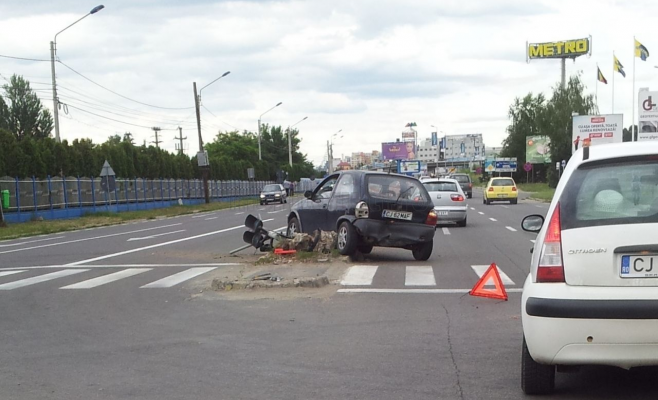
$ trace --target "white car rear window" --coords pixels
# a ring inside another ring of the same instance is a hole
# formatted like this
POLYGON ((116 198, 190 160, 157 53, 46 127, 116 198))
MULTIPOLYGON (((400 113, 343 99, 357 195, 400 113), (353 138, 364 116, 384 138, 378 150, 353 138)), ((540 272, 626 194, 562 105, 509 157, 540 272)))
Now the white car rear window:
POLYGON ((615 161, 582 167, 575 171, 571 177, 560 199, 563 229, 592 226, 658 222, 658 161, 639 160, 635 159, 624 162, 615 161))
POLYGON ((432 182, 428 183, 423 183, 428 192, 458 192, 457 184, 450 182, 432 182))

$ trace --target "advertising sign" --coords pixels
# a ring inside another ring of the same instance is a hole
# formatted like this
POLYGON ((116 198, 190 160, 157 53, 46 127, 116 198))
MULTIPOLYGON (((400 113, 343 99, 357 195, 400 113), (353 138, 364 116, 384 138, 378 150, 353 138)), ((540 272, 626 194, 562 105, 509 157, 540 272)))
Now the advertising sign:
POLYGON ((484 171, 490 173, 495 172, 495 160, 492 158, 486 158, 484 164, 484 171))
POLYGON ((437 146, 438 144, 438 137, 437 132, 432 132, 431 135, 431 145, 433 146, 437 146))
POLYGON ((526 136, 526 162, 533 164, 537 164, 550 163, 551 159, 550 152, 550 139, 545 136, 526 136))
POLYGON ((420 161, 413 160, 407 161, 403 161, 399 160, 397 164, 397 172, 401 174, 411 175, 416 174, 421 172, 421 166, 420 161))
POLYGON ((517 172, 517 158, 496 158, 495 161, 495 172, 517 172))
POLYGON ((414 131, 405 131, 407 132, 402 132, 402 138, 407 139, 415 139, 415 136, 416 132, 414 131))
POLYGON ((562 41, 542 43, 532 43, 528 44, 527 53, 529 59, 563 58, 573 58, 588 54, 590 51, 590 38, 584 38, 582 39, 578 39, 562 41))
POLYGON ((638 108, 639 112, 638 127, 638 141, 653 141, 658 140, 658 92, 654 91, 640 91, 638 101, 639 101, 638 108))
POLYGON ((586 139, 589 139, 591 146, 610 143, 621 143, 623 140, 623 114, 609 114, 605 115, 573 116, 573 122, 572 145, 572 153, 578 150, 586 139))
POLYGON ((393 142, 391 143, 382 143, 382 160, 400 160, 415 159, 415 146, 414 142, 393 142))

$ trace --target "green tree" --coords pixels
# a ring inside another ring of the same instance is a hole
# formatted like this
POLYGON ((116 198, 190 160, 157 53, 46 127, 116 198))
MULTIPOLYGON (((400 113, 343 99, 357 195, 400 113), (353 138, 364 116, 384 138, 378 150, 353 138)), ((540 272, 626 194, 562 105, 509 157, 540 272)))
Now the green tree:
POLYGON ((51 134, 53 127, 53 120, 49 110, 45 109, 42 105, 36 94, 31 88, 29 82, 20 76, 14 75, 10 78, 10 83, 3 85, 4 93, 4 99, 0 99, 0 127, 4 127, 15 135, 18 140, 28 137, 36 139, 42 139, 47 137, 51 134))

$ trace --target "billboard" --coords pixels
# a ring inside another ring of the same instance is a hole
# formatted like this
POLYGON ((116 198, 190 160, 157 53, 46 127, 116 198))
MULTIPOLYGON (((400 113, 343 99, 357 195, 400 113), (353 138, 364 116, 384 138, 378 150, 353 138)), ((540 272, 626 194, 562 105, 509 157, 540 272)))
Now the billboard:
POLYGON ((578 39, 562 41, 542 43, 531 43, 527 45, 527 59, 533 59, 562 58, 575 58, 589 53, 591 48, 589 38, 584 38, 582 39, 578 39))
POLYGON ((638 126, 638 141, 647 141, 658 140, 658 109, 657 105, 658 101, 658 92, 644 91, 640 91, 638 99, 638 109, 639 113, 638 126))
POLYGON ((494 172, 517 172, 517 158, 496 158, 494 162, 494 172))
POLYGON ((397 166, 397 172, 401 174, 411 175, 416 174, 421 172, 421 165, 420 161, 414 160, 408 161, 398 161, 397 166))
POLYGON ((382 160, 400 160, 415 159, 415 146, 414 142, 390 142, 388 143, 382 143, 382 160))
POLYGON ((431 135, 431 145, 434 146, 438 146, 438 139, 437 132, 432 132, 431 135))
POLYGON ((415 136, 416 132, 414 131, 405 131, 407 132, 402 132, 402 138, 405 139, 415 139, 415 136))
POLYGON ((533 164, 551 163, 550 148, 550 139, 545 136, 526 136, 526 162, 533 164))
POLYGON ((573 116, 573 122, 572 145, 572 153, 582 146, 588 138, 591 146, 610 143, 621 143, 623 140, 623 114, 608 114, 606 115, 573 116))

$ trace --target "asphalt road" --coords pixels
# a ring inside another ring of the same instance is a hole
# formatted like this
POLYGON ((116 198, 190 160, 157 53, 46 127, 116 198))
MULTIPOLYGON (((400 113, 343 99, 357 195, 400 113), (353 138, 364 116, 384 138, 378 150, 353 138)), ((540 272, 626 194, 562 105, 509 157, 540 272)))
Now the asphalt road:
MULTIPOLYGON (((284 227, 287 206, 257 206, 55 235, 0 242, 0 399, 394 399, 524 399, 520 387, 520 352, 522 335, 519 291, 528 272, 529 251, 535 236, 520 229, 521 218, 530 213, 545 214, 548 205, 523 200, 517 205, 483 205, 478 190, 470 203, 468 227, 442 226, 436 231, 434 255, 426 262, 416 262, 408 251, 377 249, 354 267, 367 267, 371 277, 346 283, 327 296, 287 299, 231 300, 211 292, 199 294, 195 285, 211 270, 219 270, 232 261, 224 254, 242 245, 242 224, 248 212, 259 212, 269 228, 284 227), (510 291, 508 302, 468 296, 464 291, 473 287, 483 267, 496 262, 510 291)), ((656 368, 626 371, 613 368, 585 367, 578 373, 558 374, 556 395, 546 398, 579 399, 657 398, 656 368)))

